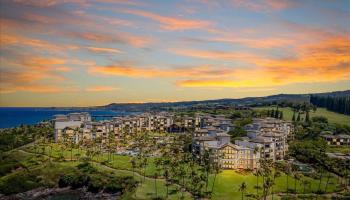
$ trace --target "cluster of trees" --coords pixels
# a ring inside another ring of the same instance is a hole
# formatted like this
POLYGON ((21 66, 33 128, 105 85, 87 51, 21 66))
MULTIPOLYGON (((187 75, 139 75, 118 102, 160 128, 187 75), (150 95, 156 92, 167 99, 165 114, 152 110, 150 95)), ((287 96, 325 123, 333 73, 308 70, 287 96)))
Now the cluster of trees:
POLYGON ((59 187, 65 187, 69 186, 74 189, 86 187, 88 191, 95 193, 101 192, 101 191, 109 193, 118 193, 122 194, 128 191, 133 191, 136 187, 138 183, 133 177, 129 176, 113 176, 99 172, 88 162, 83 162, 77 166, 77 170, 63 175, 59 177, 58 184, 59 187))
POLYGON ((13 128, 1 129, 0 132, 0 152, 7 151, 24 145, 33 142, 37 139, 43 137, 52 137, 53 131, 53 130, 52 126, 48 124, 49 125, 22 125, 18 127, 13 128))
POLYGON ((279 111, 277 106, 276 110, 272 109, 273 110, 268 110, 267 112, 267 116, 270 117, 272 117, 278 119, 283 119, 283 111, 279 111))
POLYGON ((343 114, 350 115, 350 97, 340 97, 322 96, 318 96, 312 95, 310 98, 310 102, 315 106, 327 108, 327 110, 328 110, 343 114))
MULTIPOLYGON (((168 144, 164 146, 157 146, 158 150, 162 154, 154 159, 154 164, 157 171, 153 174, 147 174, 154 178, 154 191, 155 199, 161 199, 165 197, 159 197, 158 192, 157 179, 162 177, 165 181, 166 189, 166 195, 165 199, 167 199, 169 194, 169 187, 173 184, 180 186, 179 191, 182 195, 182 199, 186 191, 190 192, 197 197, 209 197, 213 190, 216 180, 216 176, 219 172, 219 168, 218 164, 212 156, 213 152, 206 151, 199 159, 191 153, 191 138, 187 135, 180 135, 175 137, 172 144, 168 144), (214 174, 214 180, 210 185, 209 178, 211 174, 214 174)), ((150 149, 147 145, 147 143, 152 144, 152 140, 148 142, 144 135, 136 140, 136 145, 140 148, 140 152, 138 156, 133 158, 130 162, 132 166, 132 171, 139 171, 142 175, 144 179, 145 177, 146 166, 149 165, 151 158, 147 156, 150 149)), ((142 185, 144 180, 142 180, 141 180, 142 185)))
POLYGON ((304 102, 304 103, 293 104, 291 108, 292 108, 293 112, 293 114, 292 121, 297 122, 305 121, 305 122, 309 123, 310 121, 310 111, 313 110, 315 112, 317 109, 317 107, 309 103, 304 102), (302 114, 304 114, 305 112, 305 118, 302 118, 302 114))
POLYGON ((348 161, 341 159, 331 158, 327 156, 325 150, 327 149, 327 145, 325 141, 319 138, 320 139, 310 139, 293 141, 290 145, 289 150, 289 155, 293 157, 302 162, 308 163, 312 164, 321 174, 319 175, 323 177, 322 173, 327 172, 331 172, 345 178, 345 180, 347 176, 349 178, 348 173, 350 169, 350 165, 349 165, 348 161))
MULTIPOLYGON (((328 146, 325 140, 319 136, 324 132, 330 132, 336 134, 350 134, 350 127, 346 125, 333 124, 329 124, 327 118, 322 116, 314 116, 311 120, 307 118, 308 116, 307 111, 304 123, 300 118, 298 113, 298 117, 295 121, 295 125, 294 136, 295 140, 289 143, 289 155, 302 162, 311 164, 320 173, 319 178, 322 179, 324 173, 330 173, 334 173, 342 177, 349 177, 348 172, 350 168, 350 163, 346 163, 346 161, 341 159, 333 158, 328 157, 326 153, 328 146)), ((305 106, 303 110, 308 110, 310 107, 305 106)))

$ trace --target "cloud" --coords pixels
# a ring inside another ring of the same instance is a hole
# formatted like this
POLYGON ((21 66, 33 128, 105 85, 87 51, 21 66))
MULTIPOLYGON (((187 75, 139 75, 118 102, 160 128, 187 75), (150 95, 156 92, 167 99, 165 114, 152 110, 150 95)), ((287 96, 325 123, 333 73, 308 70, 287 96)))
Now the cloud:
POLYGON ((231 79, 214 79, 202 78, 183 80, 178 81, 176 84, 182 87, 266 87, 280 85, 284 85, 296 83, 334 82, 348 79, 350 76, 350 38, 345 38, 335 37, 315 44, 302 46, 297 49, 297 56, 292 58, 266 59, 247 60, 246 62, 253 62, 256 66, 250 69, 242 68, 237 69, 230 75, 232 75, 231 79))
POLYGON ((186 38, 185 40, 192 42, 205 43, 213 42, 217 42, 226 43, 234 45, 235 44, 239 44, 247 47, 261 49, 275 48, 284 47, 296 44, 296 41, 292 39, 286 38, 270 37, 272 38, 249 38, 242 36, 231 36, 221 35, 218 37, 206 38, 200 39, 202 38, 186 38))
POLYGON ((91 86, 93 87, 86 88, 85 91, 90 92, 105 92, 119 90, 119 88, 110 86, 91 86))
POLYGON ((251 53, 241 52, 233 52, 214 50, 205 50, 187 49, 169 49, 169 52, 179 55, 189 57, 218 60, 243 60, 256 59, 260 57, 260 56, 251 53))
POLYGON ((2 64, 0 70, 1 77, 0 78, 1 82, 0 86, 1 93, 26 92, 44 93, 63 92, 72 91, 71 87, 64 86, 70 82, 64 75, 72 70, 72 69, 65 64, 69 63, 65 59, 56 57, 48 57, 29 54, 23 54, 7 52, 5 51, 4 55, 0 57, 0 61, 2 64))
POLYGON ((165 30, 177 30, 198 29, 205 29, 211 26, 211 22, 203 20, 199 20, 187 19, 175 17, 170 17, 164 16, 150 12, 143 11, 139 10, 132 10, 128 9, 126 10, 122 10, 122 12, 139 16, 145 17, 158 22, 161 24, 161 28, 165 30))
POLYGON ((0 93, 4 94, 18 92, 25 92, 42 93, 55 93, 71 91, 72 90, 67 90, 61 87, 57 86, 51 86, 36 84, 27 84, 29 85, 13 86, 11 88, 5 87, 0 87, 0 93))
POLYGON ((27 47, 31 48, 31 51, 37 51, 41 53, 43 52, 47 52, 51 54, 56 53, 60 54, 65 51, 70 50, 77 50, 81 48, 79 45, 65 44, 57 44, 51 43, 42 39, 30 38, 12 33, 7 33, 3 32, 1 33, 0 42, 1 44, 0 49, 2 48, 6 48, 10 46, 21 47, 27 47))
POLYGON ((151 43, 153 40, 149 37, 142 36, 138 36, 127 33, 118 33, 112 34, 92 32, 72 32, 65 34, 68 36, 93 42, 100 43, 110 43, 125 44, 130 45, 136 47, 144 47, 151 43))
POLYGON ((206 77, 219 77, 230 76, 234 71, 233 69, 225 68, 215 68, 211 66, 203 66, 187 67, 164 69, 145 67, 140 67, 120 65, 110 65, 106 66, 94 66, 89 68, 89 74, 98 74, 112 76, 121 76, 137 78, 167 78, 191 77, 195 76, 206 77))
POLYGON ((111 48, 94 47, 91 46, 89 47, 85 47, 90 51, 96 53, 115 53, 119 54, 117 53, 123 53, 120 50, 111 48))
POLYGON ((77 4, 81 6, 88 6, 90 5, 87 0, 14 0, 14 2, 30 6, 45 7, 43 8, 51 7, 63 4, 77 4))
POLYGON ((282 10, 292 7, 296 5, 296 3, 295 1, 287 0, 232 0, 233 5, 237 7, 240 7, 248 9, 253 11, 260 12, 267 12, 271 11, 282 10))
POLYGON ((57 82, 57 75, 52 74, 47 72, 35 71, 20 71, 10 70, 12 71, 5 70, 1 70, 1 76, 0 93, 28 92, 41 93, 51 93, 68 91, 72 91, 72 87, 66 88, 61 85, 53 82, 57 82), (44 80, 50 80, 50 82, 41 82, 44 80))

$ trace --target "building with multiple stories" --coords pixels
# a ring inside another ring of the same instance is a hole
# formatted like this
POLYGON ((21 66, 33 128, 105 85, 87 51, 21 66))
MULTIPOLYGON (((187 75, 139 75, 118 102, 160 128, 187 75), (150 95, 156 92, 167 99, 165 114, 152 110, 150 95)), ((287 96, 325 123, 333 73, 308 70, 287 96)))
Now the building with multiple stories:
POLYGON ((293 128, 292 123, 277 119, 273 118, 266 118, 264 119, 253 119, 253 123, 249 124, 244 127, 247 133, 247 137, 240 140, 235 141, 235 144, 241 146, 246 147, 250 147, 259 148, 261 152, 261 157, 265 159, 270 159, 274 161, 279 160, 283 160, 287 153, 288 149, 288 145, 287 141, 289 136, 292 134, 293 128))
POLYGON ((161 132, 165 132, 173 123, 172 116, 167 113, 162 112, 162 113, 153 114, 147 113, 142 114, 133 116, 121 117, 115 117, 111 120, 99 121, 100 122, 91 121, 91 116, 87 113, 72 113, 65 115, 55 115, 54 117, 55 141, 58 142, 66 140, 70 140, 72 142, 77 143, 82 140, 90 140, 98 138, 102 139, 102 143, 106 143, 111 134, 116 138, 120 138, 124 134, 132 134, 138 132, 144 131, 161 132))
MULTIPOLYGON (((291 123, 272 118, 258 119, 254 119, 252 124, 249 124, 244 127, 247 132, 247 137, 236 140, 233 145, 230 141, 230 137, 227 133, 235 127, 231 124, 231 120, 219 115, 215 116, 207 115, 197 115, 194 117, 183 117, 181 122, 174 123, 173 116, 165 112, 155 114, 147 113, 132 116, 122 117, 115 117, 110 120, 96 122, 91 120, 91 116, 87 113, 72 113, 65 115, 55 115, 54 120, 55 134, 55 142, 68 141, 75 143, 86 140, 101 139, 101 143, 106 143, 110 137, 120 138, 125 134, 130 134, 147 131, 154 132, 165 132, 169 130, 193 130, 193 153, 200 157, 207 151, 211 152, 222 168, 231 169, 254 169, 259 167, 259 158, 270 159, 274 161, 284 159, 288 149, 287 139, 293 130, 293 127, 291 123)), ((349 141, 343 139, 341 144, 349 141)))
POLYGON ((328 145, 341 146, 350 145, 350 135, 342 134, 335 135, 331 134, 324 134, 320 136, 325 140, 326 140, 328 145))
POLYGON ((254 169, 259 167, 260 152, 255 150, 254 148, 239 146, 230 142, 230 136, 225 132, 221 130, 216 131, 218 132, 211 132, 205 136, 193 137, 193 153, 199 156, 204 156, 205 151, 209 151, 214 158, 219 164, 221 168, 228 169, 254 169))
POLYGON ((83 112, 85 113, 70 113, 66 115, 55 115, 54 118, 54 139, 57 143, 57 141, 62 141, 64 135, 68 135, 66 137, 72 141, 77 141, 76 130, 80 129, 83 125, 86 122, 90 122, 91 120, 91 116, 87 113, 83 112), (74 130, 76 131, 71 131, 74 130))
POLYGON ((230 119, 227 119, 223 116, 219 115, 215 116, 205 115, 196 115, 198 126, 193 133, 193 153, 199 156, 204 156, 205 151, 209 151, 214 158, 219 164, 221 168, 228 169, 254 169, 259 166, 260 152, 256 151, 254 147, 246 147, 237 145, 230 142, 230 135, 226 133, 234 128, 230 119))

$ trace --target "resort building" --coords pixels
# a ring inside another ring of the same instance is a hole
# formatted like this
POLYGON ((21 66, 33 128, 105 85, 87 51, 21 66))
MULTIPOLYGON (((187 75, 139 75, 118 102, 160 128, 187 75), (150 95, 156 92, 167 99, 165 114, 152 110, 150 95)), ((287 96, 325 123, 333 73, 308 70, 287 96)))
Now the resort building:
POLYGON ((287 141, 290 134, 291 135, 293 130, 293 126, 291 123, 281 120, 273 118, 267 118, 263 119, 253 119, 253 123, 249 124, 244 127, 247 133, 247 137, 240 140, 236 140, 235 144, 245 147, 254 148, 258 148, 261 153, 261 157, 265 159, 270 159, 274 161, 283 160, 287 153, 288 149, 288 145, 287 141))
MULTIPOLYGON (((193 153, 199 157, 204 155, 205 151, 209 151, 216 161, 217 160, 221 168, 230 169, 254 169, 259 167, 260 152, 255 150, 254 148, 239 146, 230 142, 230 136, 225 132, 221 130, 217 130, 216 132, 206 132, 205 131, 206 135, 194 137, 193 140, 193 153)), ((198 129, 197 133, 202 133, 202 131, 198 129)))
POLYGON ((337 146, 350 145, 350 135, 342 134, 335 135, 329 134, 328 134, 321 135, 322 138, 326 140, 328 145, 333 145, 337 146))
MULTIPOLYGON (((77 130, 86 122, 90 122, 91 120, 91 116, 87 113, 83 112, 85 113, 70 113, 66 115, 55 115, 53 121, 54 119, 54 138, 55 142, 62 141, 63 141, 63 137, 66 133, 68 136, 68 138, 72 139, 72 138, 75 133, 71 133, 72 131, 70 130, 77 130), (67 129, 65 128, 69 128, 69 130, 67 129)), ((73 140, 76 141, 76 139, 73 140)))
POLYGON ((95 139, 100 138, 102 143, 106 143, 112 134, 116 139, 121 138, 125 134, 133 134, 139 132, 151 131, 154 132, 166 132, 173 123, 172 116, 167 113, 162 112, 162 113, 153 114, 147 113, 142 114, 133 116, 121 117, 115 117, 111 120, 99 121, 91 121, 91 116, 87 113, 72 113, 65 115, 55 115, 54 117, 55 141, 58 142, 64 141, 69 139, 72 142, 77 143, 82 140, 91 140, 95 139))

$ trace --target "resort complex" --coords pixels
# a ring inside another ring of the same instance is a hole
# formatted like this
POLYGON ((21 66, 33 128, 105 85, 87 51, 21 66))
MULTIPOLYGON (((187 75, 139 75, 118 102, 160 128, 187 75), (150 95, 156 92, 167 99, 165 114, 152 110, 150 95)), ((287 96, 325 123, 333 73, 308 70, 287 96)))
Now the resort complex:
POLYGON ((235 129, 231 119, 226 118, 222 115, 197 114, 193 117, 186 116, 182 117, 166 112, 160 112, 156 113, 144 113, 132 116, 118 117, 114 117, 110 120, 96 121, 91 121, 91 116, 87 113, 72 113, 65 115, 56 115, 54 118, 54 137, 56 142, 71 142, 76 144, 98 139, 102 145, 106 145, 111 137, 116 140, 123 140, 126 135, 133 135, 141 132, 148 133, 163 133, 184 134, 192 136, 192 150, 193 154, 200 158, 207 152, 216 160, 221 168, 232 169, 254 169, 259 168, 259 163, 260 159, 268 159, 274 161, 283 160, 287 153, 288 149, 288 138, 291 138, 293 127, 292 123, 273 118, 266 118, 262 119, 254 118, 252 123, 244 126, 248 136, 232 141, 231 136, 227 133, 235 129))

